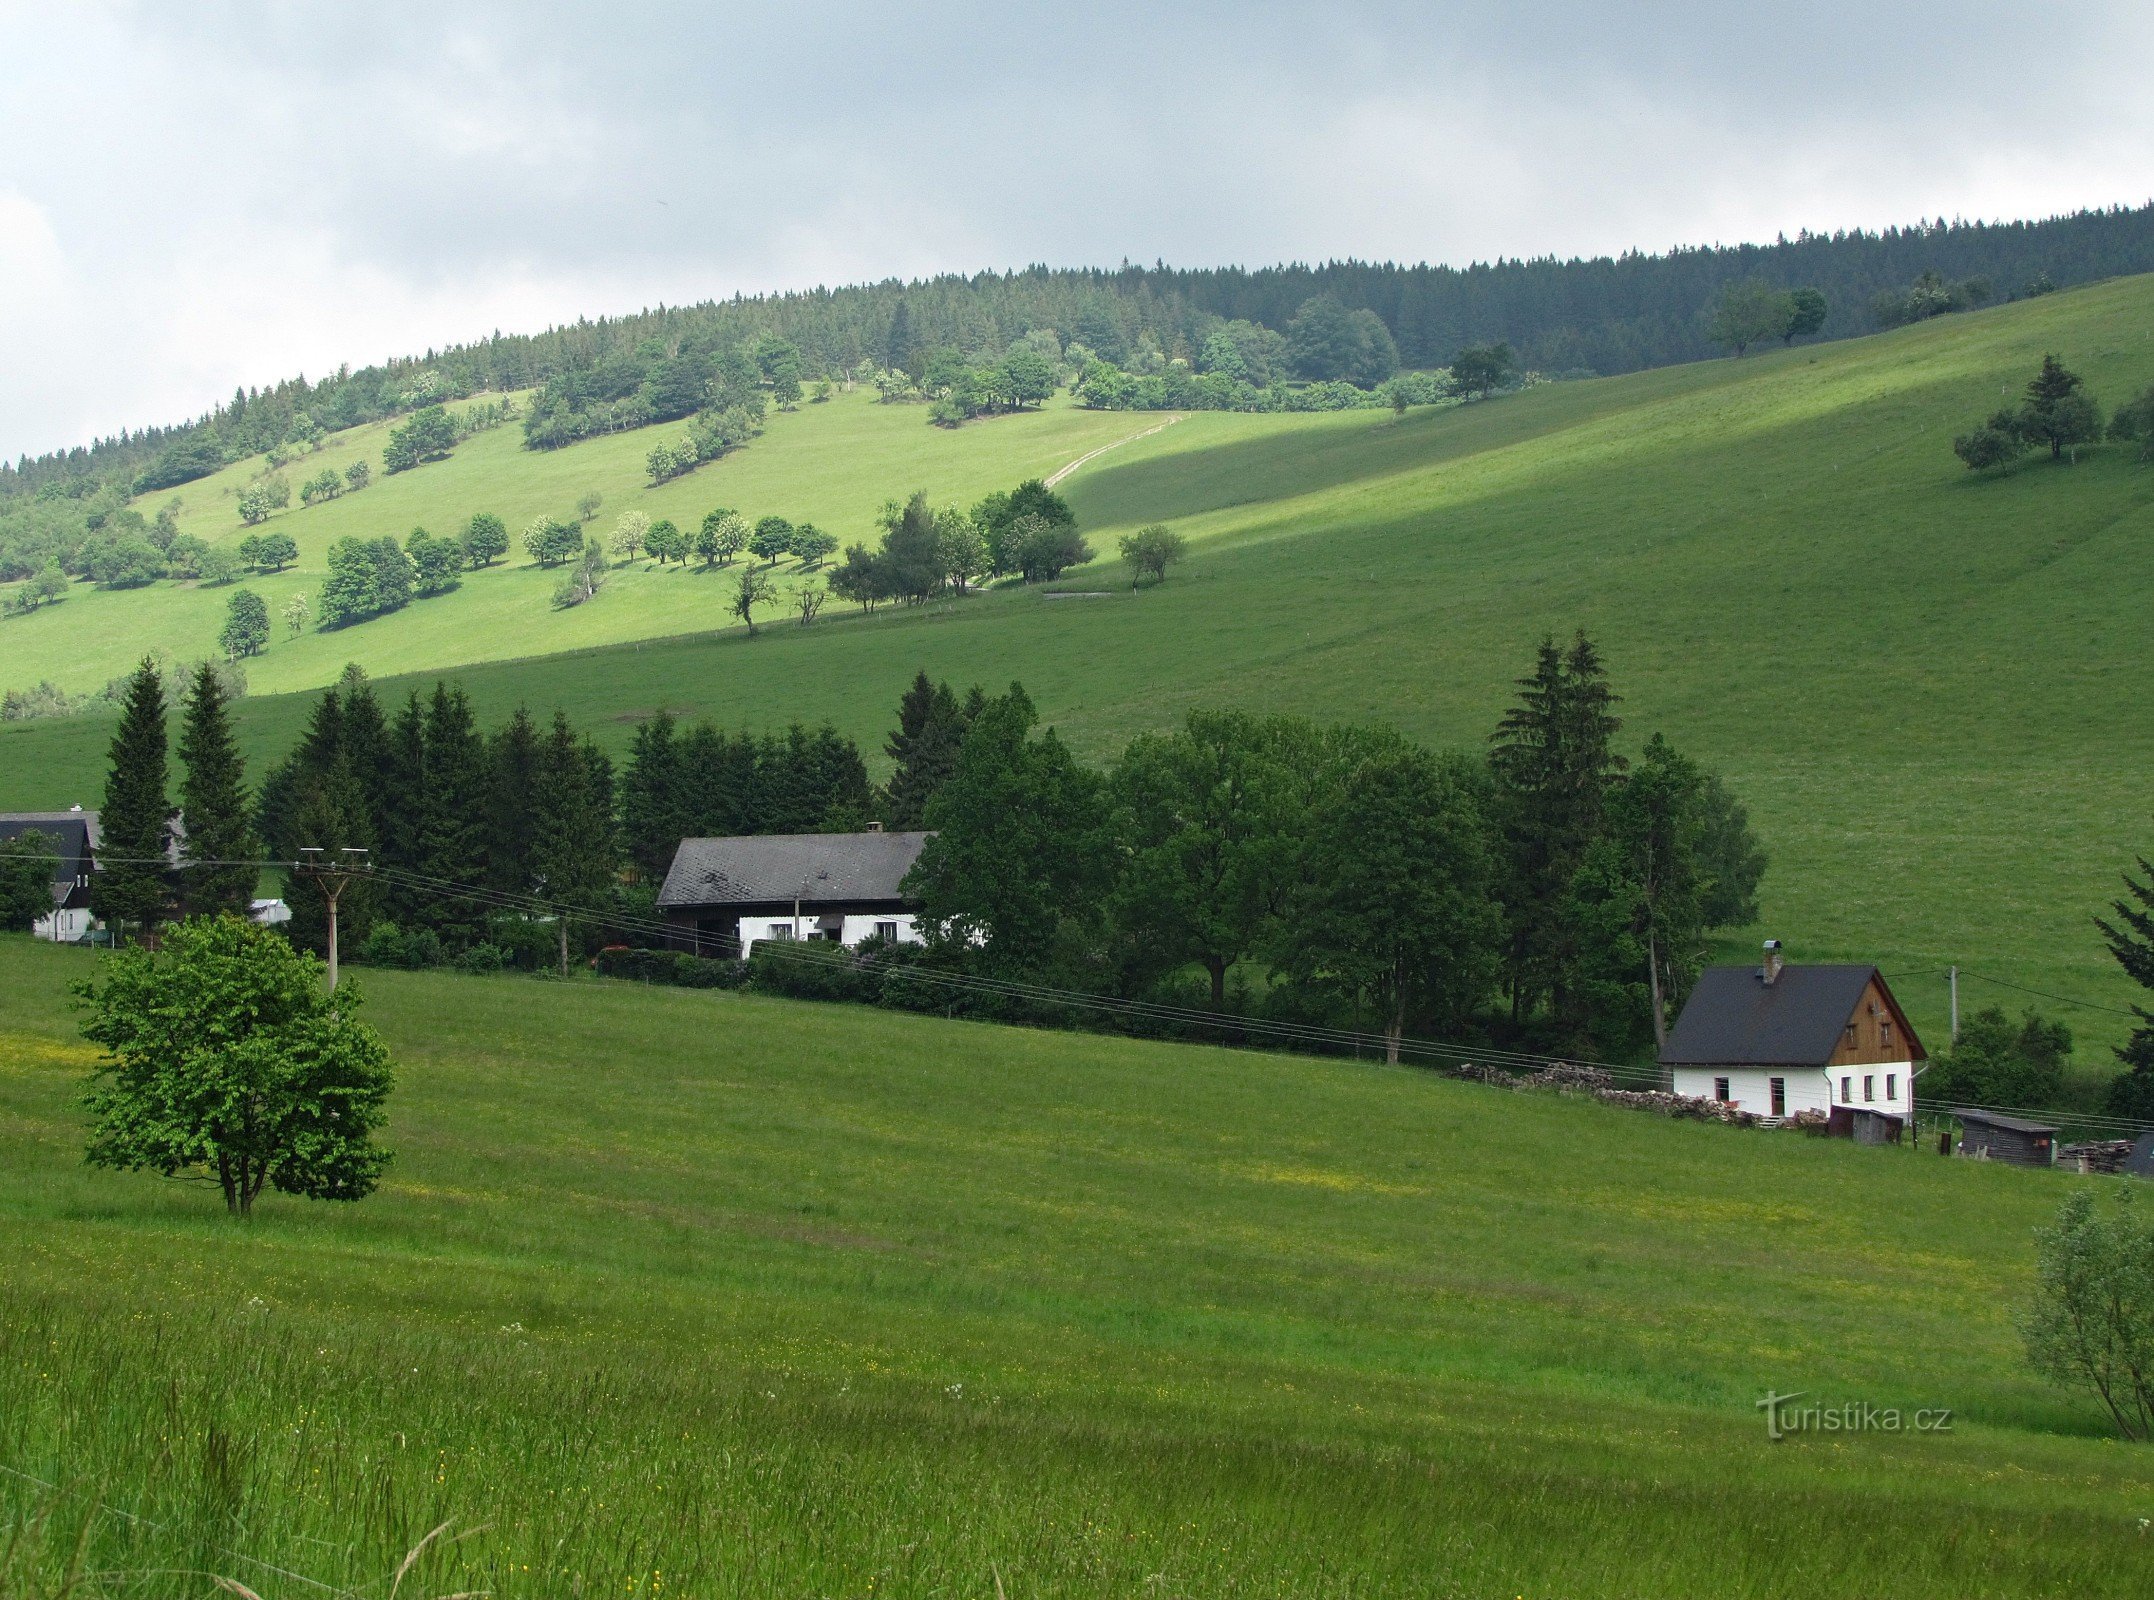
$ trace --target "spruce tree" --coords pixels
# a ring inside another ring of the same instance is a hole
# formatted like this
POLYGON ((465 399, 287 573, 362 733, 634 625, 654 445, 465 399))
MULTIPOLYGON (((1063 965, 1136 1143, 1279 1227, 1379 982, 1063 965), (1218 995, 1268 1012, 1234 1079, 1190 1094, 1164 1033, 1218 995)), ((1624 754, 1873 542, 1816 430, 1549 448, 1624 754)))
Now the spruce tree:
POLYGON ((490 791, 486 816, 487 883, 494 888, 515 894, 527 890, 533 878, 533 844, 535 832, 535 786, 541 737, 524 706, 519 706, 509 721, 489 742, 490 791))
POLYGON ((215 670, 206 662, 198 667, 186 698, 178 753, 186 769, 180 792, 180 813, 185 833, 183 859, 190 863, 181 880, 182 901, 189 915, 224 912, 247 915, 260 873, 254 863, 260 848, 251 824, 243 761, 233 737, 224 691, 215 670))
MULTIPOLYGON (((421 926, 435 890, 407 876, 424 871, 423 824, 431 806, 431 777, 428 766, 424 708, 414 689, 393 723, 385 727, 381 758, 385 792, 393 799, 383 814, 376 852, 376 867, 383 875, 379 881, 378 900, 383 915, 403 928, 421 926)), ((350 775, 358 782, 361 775, 354 770, 350 775)))
POLYGON ((632 867, 645 884, 660 884, 686 831, 688 813, 674 719, 663 709, 641 724, 634 735, 628 767, 622 781, 621 814, 624 842, 632 867))
POLYGON ((486 847, 492 779, 485 744, 476 730, 465 693, 438 682, 426 707, 424 726, 426 781, 418 828, 419 872, 427 880, 415 924, 433 929, 450 949, 463 949, 484 939, 490 909, 454 886, 479 886, 489 878, 486 847))
MULTIPOLYGON (((2112 902, 2116 920, 2096 919, 2097 925, 2118 965, 2142 988, 2154 991, 2154 864, 2141 856, 2136 862, 2142 878, 2124 874, 2125 897, 2112 902)), ((2133 1008, 2137 1023, 2125 1044, 2114 1052, 2126 1070, 2112 1081, 2107 1092, 2107 1109, 2114 1115, 2154 1120, 2154 1012, 2136 1003, 2133 1008)))
POLYGON ((1570 898, 1587 853, 1600 836, 1608 784, 1624 765, 1611 746, 1620 722, 1598 653, 1581 631, 1567 652, 1544 638, 1532 673, 1519 681, 1520 700, 1498 725, 1491 757, 1503 843, 1502 898, 1506 916, 1506 981, 1513 1025, 1525 1025, 1545 1001, 1549 1019, 1559 1030, 1575 1032, 1581 1027, 1578 982, 1582 947, 1570 898))
POLYGON ((170 840, 171 809, 167 796, 167 735, 163 684, 154 662, 146 657, 126 684, 120 722, 111 745, 110 766, 99 819, 98 870, 92 877, 92 906, 117 936, 129 930, 153 943, 157 925, 166 915, 171 899, 167 851, 170 840))
POLYGON ((558 958, 562 975, 566 976, 578 913, 587 918, 603 911, 615 876, 617 845, 611 809, 612 779, 610 763, 594 745, 576 738, 564 714, 557 711, 547 735, 535 745, 532 815, 534 827, 531 855, 534 891, 552 906, 556 922, 558 958))
POLYGON ((907 734, 906 723, 910 701, 926 681, 923 673, 901 707, 900 727, 885 748, 899 762, 887 790, 885 823, 896 829, 919 829, 923 824, 927 805, 955 768, 968 720, 948 683, 937 685, 928 694, 918 713, 916 726, 907 734))

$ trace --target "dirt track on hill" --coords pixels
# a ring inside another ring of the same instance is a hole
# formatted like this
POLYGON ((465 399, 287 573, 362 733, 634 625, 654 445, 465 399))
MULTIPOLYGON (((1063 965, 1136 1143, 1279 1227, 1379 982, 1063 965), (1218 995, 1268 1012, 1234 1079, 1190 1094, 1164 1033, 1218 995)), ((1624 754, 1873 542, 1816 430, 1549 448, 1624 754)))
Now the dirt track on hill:
POLYGON ((1123 438, 1098 447, 1062 466, 1044 480, 1044 486, 1051 490, 1076 470, 1097 457, 1120 446, 1151 435, 1184 419, 1178 412, 1159 423, 1123 438))

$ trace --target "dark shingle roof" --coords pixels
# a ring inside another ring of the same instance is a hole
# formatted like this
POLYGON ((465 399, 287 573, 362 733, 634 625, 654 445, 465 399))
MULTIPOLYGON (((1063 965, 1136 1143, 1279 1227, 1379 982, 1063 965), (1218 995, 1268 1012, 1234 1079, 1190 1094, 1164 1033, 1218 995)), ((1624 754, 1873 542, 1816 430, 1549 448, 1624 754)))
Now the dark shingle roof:
POLYGON ((2053 1135, 2059 1130, 2053 1125, 1974 1108, 1956 1108, 1950 1113, 1964 1122, 2017 1133, 2053 1135))
POLYGON ((656 901, 661 907, 780 902, 799 898, 803 905, 860 901, 899 901, 901 885, 931 834, 924 832, 862 832, 685 839, 680 846, 656 901))
POLYGON ((57 854, 53 872, 53 891, 56 904, 66 901, 75 889, 75 880, 98 841, 97 812, 80 810, 67 812, 22 812, 0 813, 0 841, 10 840, 32 831, 39 832, 57 854))
POLYGON ((1660 1053, 1664 1065, 1732 1065, 1822 1067, 1828 1063, 1876 968, 1863 964, 1784 965, 1774 983, 1764 984, 1756 967, 1717 967, 1705 969, 1660 1053))

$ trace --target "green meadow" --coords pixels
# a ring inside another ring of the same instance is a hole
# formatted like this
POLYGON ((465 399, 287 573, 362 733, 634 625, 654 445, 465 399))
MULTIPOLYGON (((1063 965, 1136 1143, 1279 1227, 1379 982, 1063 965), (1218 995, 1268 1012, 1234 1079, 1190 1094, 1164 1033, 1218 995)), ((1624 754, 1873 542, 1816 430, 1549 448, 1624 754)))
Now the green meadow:
POLYGON ((2031 1237, 2074 1178, 1664 1120, 1571 1099, 1508 1093, 1377 1065, 1038 1032, 724 993, 364 971, 365 1005, 401 1064, 388 1135, 398 1157, 377 1196, 347 1207, 267 1198, 251 1227, 227 1222, 213 1189, 84 1168, 78 1093, 94 1056, 76 1035, 64 988, 97 958, 0 938, 0 1506, 32 1530, 0 1550, 0 1592, 200 1595, 225 1576, 266 1597, 387 1593, 402 1557, 445 1521, 401 1585, 403 1595, 779 1595, 2140 1596, 2153 1555, 2154 1455, 2111 1441, 2095 1409, 2024 1372, 2012 1319, 2031 1288, 2031 1237), (1952 1415, 1949 1431, 1801 1434, 1770 1443, 1755 1402, 1767 1391, 1952 1415))
MULTIPOLYGON (((520 519, 601 490, 600 529, 631 505, 687 523, 715 504, 813 519, 849 538, 865 534, 881 501, 917 488, 960 501, 1116 442, 1062 485, 1103 558, 1055 587, 1100 592, 1082 599, 1007 588, 959 602, 742 633, 717 629, 727 574, 627 569, 588 607, 549 611, 552 578, 515 559, 447 596, 339 633, 277 639, 256 663, 242 724, 257 758, 289 743, 310 689, 354 659, 379 676, 456 673, 487 716, 560 705, 620 749, 636 719, 661 706, 750 728, 827 718, 876 752, 901 685, 919 666, 962 683, 1023 681, 1048 719, 1093 759, 1204 704, 1385 720, 1439 744, 1479 745, 1542 633, 1587 628, 1605 648, 1635 740, 1657 730, 1730 777, 1772 852, 1762 921, 1798 958, 1878 959, 1933 1042, 1944 1026, 1946 965, 1966 968, 1963 1004, 2027 1002, 1997 978, 2108 1010, 2043 1004, 2075 1025, 2088 1070, 2104 1071, 2132 995, 2090 926, 2134 852, 2154 850, 2154 720, 2146 716, 2144 659, 2154 633, 2154 473, 2116 446, 1978 481, 1951 456, 1950 438, 2017 393, 2046 351, 2058 352, 2110 406, 2154 382, 2154 279, 2133 278, 1843 343, 1531 390, 1451 410, 1306 416, 1194 415, 1138 438, 1162 418, 1050 408, 945 432, 860 392, 784 415, 738 455, 657 491, 640 488, 647 432, 541 454, 522 451, 513 424, 353 497, 278 517, 305 554, 265 595, 314 586, 331 536, 454 527, 477 508, 520 519), (1133 594, 1110 557, 1117 535, 1158 519, 1186 533, 1192 554, 1163 586, 1133 594)), ((77 593, 43 614, 0 621, 0 681, 100 684, 150 643, 184 654, 208 648, 224 598, 169 585, 127 594, 77 593)), ((0 805, 64 805, 97 797, 106 724, 84 720, 0 728, 0 805)), ((235 471, 184 491, 187 527, 236 540, 235 471)), ((325 461, 379 446, 363 432, 333 441, 325 461)))

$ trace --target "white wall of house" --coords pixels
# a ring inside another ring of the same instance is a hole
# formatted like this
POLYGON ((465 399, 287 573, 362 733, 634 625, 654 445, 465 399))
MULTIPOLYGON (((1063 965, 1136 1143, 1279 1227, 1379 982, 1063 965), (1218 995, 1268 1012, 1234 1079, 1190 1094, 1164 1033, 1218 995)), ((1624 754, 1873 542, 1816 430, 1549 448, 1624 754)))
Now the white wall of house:
POLYGON ((58 909, 32 923, 32 931, 35 937, 60 942, 78 942, 88 934, 93 924, 93 913, 87 908, 58 909))
MULTIPOLYGON (((827 940, 831 931, 847 948, 856 948, 881 932, 902 944, 924 944, 913 914, 885 912, 826 917, 804 910, 797 925, 800 939, 827 940)), ((744 960, 757 942, 769 938, 791 938, 795 927, 793 919, 783 914, 742 917, 735 930, 744 960)))
POLYGON ((1912 1064, 1900 1062, 1821 1069, 1807 1068, 1674 1067, 1674 1093, 1708 1099, 1720 1098, 1719 1080, 1727 1080, 1726 1098, 1744 1110, 1763 1116, 1773 1116, 1771 1080, 1781 1078, 1785 1088, 1785 1117, 1804 1110, 1828 1112, 1835 1106, 1850 1105, 1905 1117, 1911 1112, 1912 1064))

